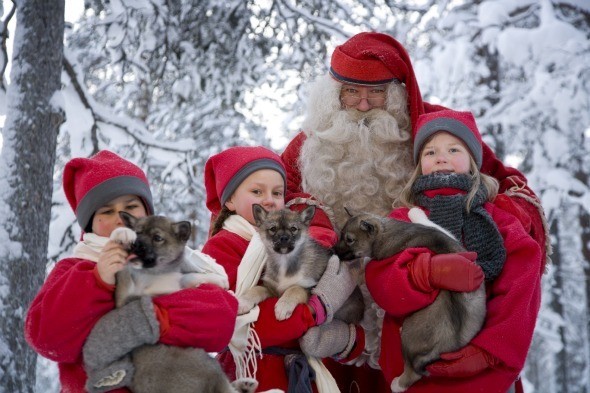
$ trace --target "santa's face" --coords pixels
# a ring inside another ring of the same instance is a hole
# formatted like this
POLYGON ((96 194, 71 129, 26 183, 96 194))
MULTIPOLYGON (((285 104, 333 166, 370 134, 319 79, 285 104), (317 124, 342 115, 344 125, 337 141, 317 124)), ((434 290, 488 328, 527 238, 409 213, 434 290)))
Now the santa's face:
POLYGON ((373 108, 367 111, 342 108, 340 104, 340 89, 342 85, 336 82, 323 81, 312 93, 310 111, 303 127, 307 137, 302 147, 300 159, 303 189, 333 209, 338 225, 342 225, 348 217, 344 207, 353 212, 366 211, 386 216, 391 210, 392 204, 408 179, 413 168, 409 117, 407 113, 405 89, 401 85, 388 86, 386 109, 373 108))
POLYGON ((375 86, 366 86, 350 84, 343 84, 340 93, 340 100, 344 109, 351 110, 356 110, 362 112, 367 112, 373 109, 384 109, 387 95, 387 86, 386 84, 375 86))

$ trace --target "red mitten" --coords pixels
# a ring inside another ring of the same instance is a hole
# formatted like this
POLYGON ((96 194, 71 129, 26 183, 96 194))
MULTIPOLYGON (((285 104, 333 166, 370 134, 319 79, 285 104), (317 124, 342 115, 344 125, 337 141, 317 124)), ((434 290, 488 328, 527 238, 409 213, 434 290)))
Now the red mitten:
POLYGON ((278 321, 275 316, 274 308, 278 300, 276 297, 271 297, 259 303, 260 312, 258 320, 254 325, 261 342, 263 348, 271 346, 281 346, 300 338, 309 328, 315 325, 315 321, 310 309, 306 304, 298 304, 290 318, 283 321, 278 321))
POLYGON ((427 253, 421 253, 408 265, 410 277, 415 286, 420 290, 424 292, 430 292, 436 289, 444 289, 459 292, 471 292, 478 288, 482 283, 484 279, 484 275, 482 269, 474 263, 477 256, 476 252, 464 252, 457 253, 434 255, 427 253))
POLYGON ((435 362, 426 367, 431 376, 444 377, 469 377, 477 374, 487 369, 496 366, 499 362, 494 356, 479 348, 469 343, 468 345, 456 352, 445 353, 441 354, 441 360, 435 362))

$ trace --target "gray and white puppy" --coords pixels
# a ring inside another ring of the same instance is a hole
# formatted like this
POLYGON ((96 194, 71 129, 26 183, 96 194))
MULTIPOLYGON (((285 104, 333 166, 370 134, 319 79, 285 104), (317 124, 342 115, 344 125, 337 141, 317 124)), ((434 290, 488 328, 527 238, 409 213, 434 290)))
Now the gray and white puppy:
MULTIPOLYGON (((394 379, 391 385, 392 392, 402 392, 422 377, 429 374, 424 367, 440 358, 441 353, 456 351, 469 343, 482 327, 486 312, 485 288, 483 283, 477 290, 467 293, 442 290, 432 304, 416 312, 404 320, 401 331, 402 351, 404 362, 404 373, 394 379)), ((463 246, 440 227, 426 219, 424 214, 421 222, 427 225, 404 222, 367 213, 355 215, 348 219, 341 232, 341 237, 335 249, 337 254, 344 260, 365 257, 379 260, 384 259, 412 247, 426 247, 438 254, 461 252, 465 251, 463 246)), ((415 215, 423 212, 417 209, 410 212, 415 215)))
MULTIPOLYGON (((194 279, 199 276, 184 258, 185 246, 191 234, 191 225, 188 221, 174 222, 164 216, 150 216, 142 218, 136 218, 122 211, 120 214, 126 226, 136 232, 136 238, 130 248, 131 258, 125 268, 116 274, 116 306, 120 307, 133 299, 143 295, 154 295, 173 292, 181 288, 201 284, 194 279)), ((132 352, 132 359, 135 371, 130 389, 136 393, 181 392, 239 393, 255 392, 258 383, 254 380, 241 380, 231 383, 217 362, 202 349, 196 348, 182 348, 161 344, 141 346, 132 352)))
MULTIPOLYGON (((239 298, 239 314, 245 313, 262 301, 272 296, 278 296, 279 299, 275 307, 275 315, 278 320, 284 320, 289 318, 297 305, 307 303, 312 289, 318 282, 326 269, 330 258, 338 258, 332 251, 323 247, 312 239, 308 233, 308 228, 315 212, 315 206, 309 206, 300 212, 284 209, 268 212, 260 205, 253 204, 253 215, 262 241, 266 248, 268 258, 265 270, 262 277, 263 286, 256 286, 251 288, 239 298)), ((342 307, 334 314, 334 318, 350 323, 361 321, 364 306, 361 293, 357 288, 342 307)))

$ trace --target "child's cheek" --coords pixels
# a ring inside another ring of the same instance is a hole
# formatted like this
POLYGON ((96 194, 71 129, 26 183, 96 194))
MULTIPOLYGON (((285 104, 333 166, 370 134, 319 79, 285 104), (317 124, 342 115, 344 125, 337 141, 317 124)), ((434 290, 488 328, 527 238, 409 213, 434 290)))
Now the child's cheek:
POLYGON ((114 228, 113 223, 106 219, 98 217, 95 217, 93 221, 93 226, 92 224, 93 231, 96 235, 104 237, 109 237, 111 232, 115 229, 114 228))

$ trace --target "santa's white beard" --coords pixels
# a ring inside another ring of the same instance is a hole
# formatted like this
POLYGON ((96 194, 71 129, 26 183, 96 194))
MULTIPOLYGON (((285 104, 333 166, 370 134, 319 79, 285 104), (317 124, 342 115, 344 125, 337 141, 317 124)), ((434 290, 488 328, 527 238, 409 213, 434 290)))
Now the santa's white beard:
POLYGON ((374 109, 368 112, 361 112, 354 110, 337 110, 332 114, 327 130, 306 130, 307 138, 301 149, 300 163, 303 190, 312 195, 333 209, 337 225, 341 228, 349 216, 344 209, 346 207, 351 213, 370 212, 384 216, 391 211, 393 201, 397 198, 413 171, 412 148, 409 130, 400 130, 396 119, 384 110, 374 109))

